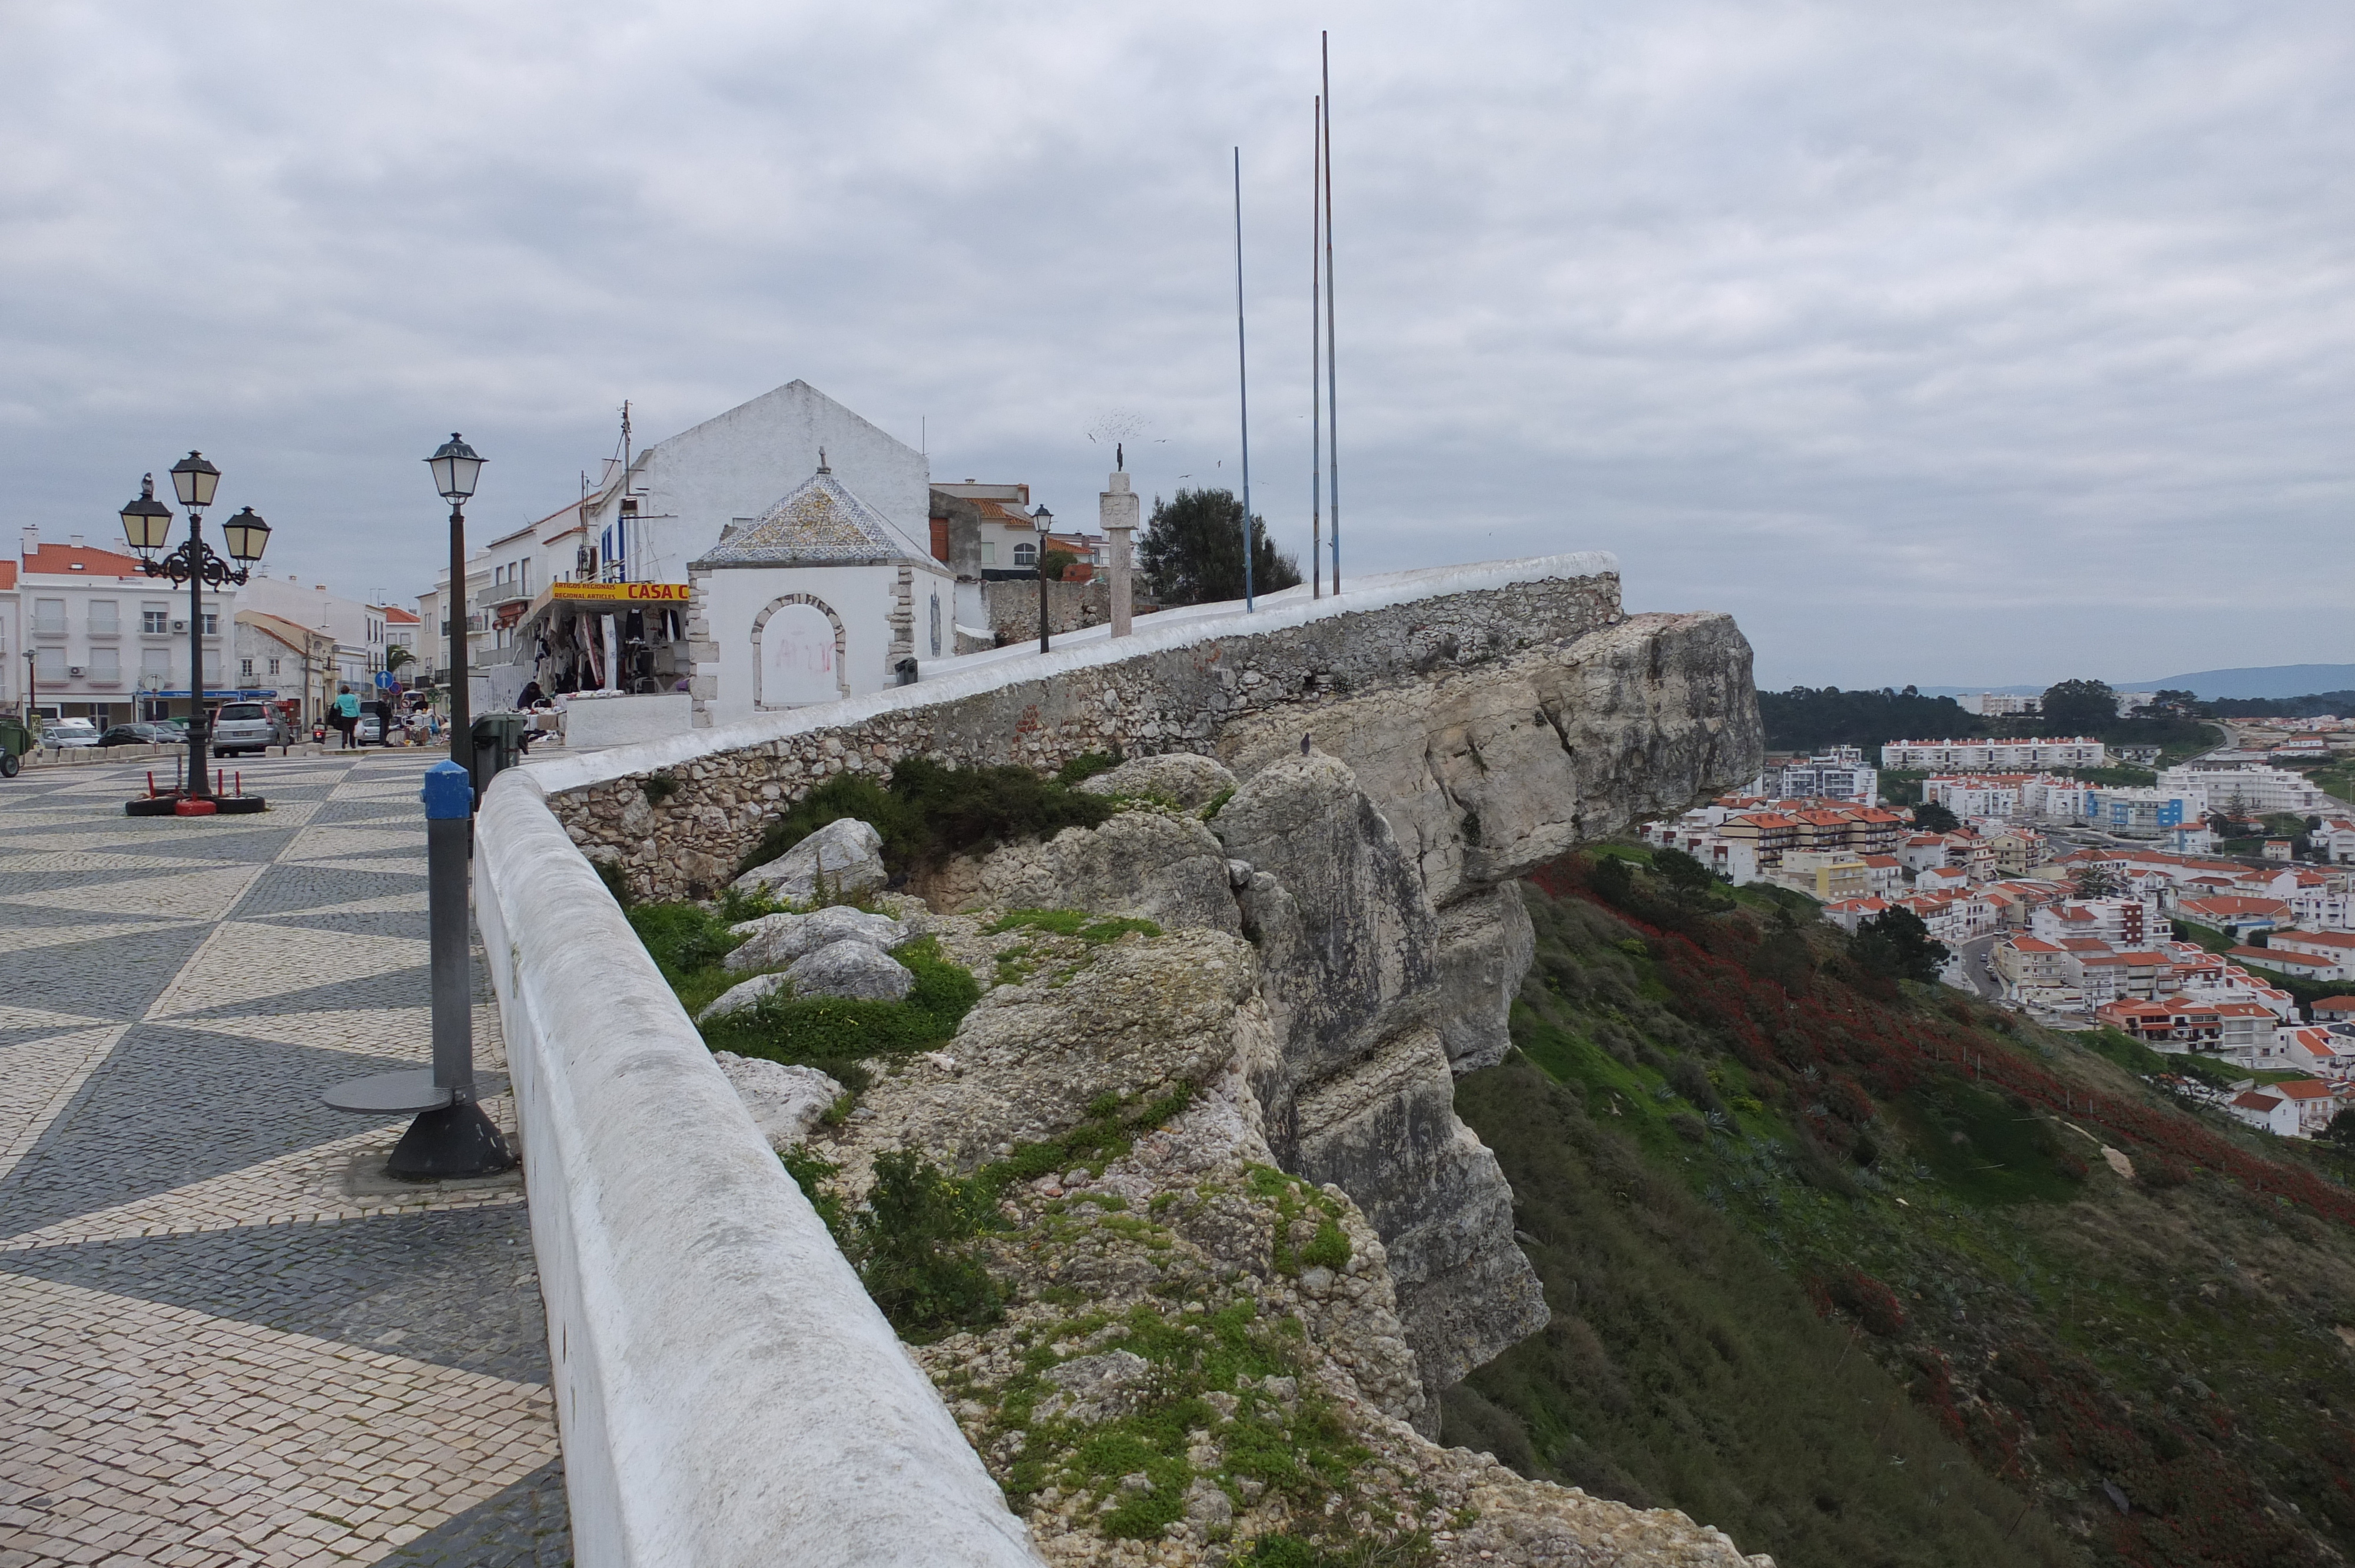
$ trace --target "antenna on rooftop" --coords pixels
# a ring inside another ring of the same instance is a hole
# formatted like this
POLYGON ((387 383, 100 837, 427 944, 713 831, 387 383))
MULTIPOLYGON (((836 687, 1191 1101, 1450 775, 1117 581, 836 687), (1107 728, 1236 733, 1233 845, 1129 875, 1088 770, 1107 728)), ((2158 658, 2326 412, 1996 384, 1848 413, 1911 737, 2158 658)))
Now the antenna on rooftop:
POLYGON ((1337 596, 1341 588, 1337 459, 1337 418, 1335 362, 1337 341, 1334 327, 1334 281, 1332 224, 1331 96, 1329 83, 1329 31, 1320 33, 1320 58, 1322 68, 1322 101, 1321 144, 1323 154, 1325 293, 1326 323, 1327 424, 1331 520, 1332 584, 1337 596))

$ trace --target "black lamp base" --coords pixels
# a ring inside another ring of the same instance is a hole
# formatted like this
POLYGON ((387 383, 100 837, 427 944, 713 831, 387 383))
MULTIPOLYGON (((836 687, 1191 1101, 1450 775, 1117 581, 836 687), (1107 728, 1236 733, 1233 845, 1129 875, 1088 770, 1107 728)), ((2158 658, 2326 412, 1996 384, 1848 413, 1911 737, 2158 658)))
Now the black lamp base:
POLYGON ((419 1114, 388 1157, 388 1174, 405 1181, 426 1181, 481 1177, 496 1174, 513 1168, 517 1163, 499 1130, 476 1102, 463 1101, 419 1114))

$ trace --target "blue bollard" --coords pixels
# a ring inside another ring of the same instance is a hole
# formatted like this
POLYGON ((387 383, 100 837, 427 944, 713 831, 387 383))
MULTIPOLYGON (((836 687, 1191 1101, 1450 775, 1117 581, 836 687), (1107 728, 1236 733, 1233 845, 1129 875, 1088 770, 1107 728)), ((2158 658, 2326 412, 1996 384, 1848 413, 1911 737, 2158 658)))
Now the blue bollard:
POLYGON ((421 792, 428 821, 428 850, 432 1069, 432 1087, 448 1097, 444 1105, 421 1111, 388 1160, 388 1171, 398 1177, 420 1180, 489 1175, 510 1169, 516 1162, 500 1132, 476 1103, 471 1038, 468 874, 474 797, 470 772, 446 758, 427 769, 421 792))

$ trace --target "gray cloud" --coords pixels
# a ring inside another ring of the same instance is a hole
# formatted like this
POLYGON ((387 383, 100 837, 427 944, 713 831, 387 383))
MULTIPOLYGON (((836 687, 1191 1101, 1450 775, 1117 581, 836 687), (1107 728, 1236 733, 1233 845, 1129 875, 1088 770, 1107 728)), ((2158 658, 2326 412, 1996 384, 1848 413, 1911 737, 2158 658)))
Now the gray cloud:
POLYGON ((2355 303, 2348 258, 2355 16, 2328 4, 1659 5, 1180 8, 538 5, 9 8, 0 17, 16 90, 0 107, 11 159, 0 164, 0 452, 21 519, 103 536, 140 473, 200 444, 279 528, 272 563, 362 592, 411 593, 430 577, 439 519, 418 459, 453 427, 495 458, 475 515, 488 529, 554 508, 608 450, 623 397, 658 437, 798 375, 912 441, 926 428, 938 476, 1028 477, 1063 516, 1087 516, 1107 455, 1086 433, 1120 408, 1148 427, 1131 450, 1147 490, 1236 478, 1228 147, 1242 143, 1252 318, 1254 502, 1305 544, 1307 132, 1318 26, 1336 26, 1345 535, 1352 571, 1585 546, 1618 550, 1636 605, 1732 609, 1753 635, 1764 682, 2009 681, 2344 657, 2355 303))

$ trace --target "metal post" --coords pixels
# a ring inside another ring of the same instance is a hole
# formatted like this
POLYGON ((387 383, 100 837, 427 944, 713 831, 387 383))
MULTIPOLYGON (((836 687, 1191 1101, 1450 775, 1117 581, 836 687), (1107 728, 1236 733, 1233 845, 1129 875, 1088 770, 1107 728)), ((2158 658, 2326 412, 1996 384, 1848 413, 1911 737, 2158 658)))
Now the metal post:
POLYGON ((1241 438, 1241 478, 1242 496, 1243 577, 1247 613, 1254 608, 1253 576, 1253 535, 1249 481, 1247 368, 1244 332, 1243 256, 1240 178, 1240 147, 1235 147, 1233 167, 1238 320, 1239 409, 1241 438))
POLYGON ((203 703, 202 651, 202 593, 206 577, 204 567, 208 552, 201 536, 201 514, 193 508, 189 512, 190 531, 187 550, 190 577, 191 711, 189 727, 189 761, 187 795, 200 800, 211 796, 203 703))
POLYGON ((1312 296, 1311 300, 1312 353, 1310 396, 1312 420, 1312 599, 1321 599, 1323 576, 1322 544, 1322 421, 1316 385, 1323 360, 1321 333, 1322 279, 1318 249, 1321 234, 1321 219, 1318 207, 1322 170, 1323 101, 1320 95, 1314 100, 1315 125, 1312 140, 1312 296))
POLYGON ((427 813, 432 1068, 373 1075, 334 1086, 322 1097, 335 1108, 369 1114, 419 1112, 388 1159, 388 1173, 409 1181, 481 1177, 509 1170, 517 1162, 503 1136, 477 1103, 472 1055, 468 874, 474 792, 471 775, 455 762, 445 759, 427 769, 421 794, 427 813))
POLYGON ((1038 553, 1037 570, 1039 585, 1039 650, 1043 654, 1050 651, 1049 626, 1049 591, 1045 560, 1047 546, 1044 541, 1050 536, 1042 535, 1038 553))
POLYGON ((450 616, 451 753, 453 760, 471 772, 472 766, 465 623, 464 524, 462 503, 453 503, 450 519, 451 586, 444 603, 450 616))
POLYGON ((1327 493, 1330 518, 1331 584, 1336 596, 1342 590, 1337 461, 1337 339, 1334 324, 1335 277, 1333 257, 1331 127, 1332 112, 1329 82, 1329 32, 1319 35, 1322 79, 1322 137, 1324 195, 1325 367, 1327 379, 1327 432, 1329 480, 1327 493))

